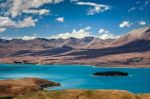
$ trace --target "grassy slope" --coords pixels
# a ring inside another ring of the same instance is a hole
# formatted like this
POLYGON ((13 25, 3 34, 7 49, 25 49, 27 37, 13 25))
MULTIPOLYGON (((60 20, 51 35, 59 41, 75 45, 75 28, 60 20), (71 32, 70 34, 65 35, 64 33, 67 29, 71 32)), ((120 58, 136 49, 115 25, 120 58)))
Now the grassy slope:
POLYGON ((75 89, 71 90, 67 90, 51 91, 39 91, 41 92, 27 94, 23 96, 16 97, 15 99, 150 99, 150 94, 145 94, 137 95, 126 91, 112 90, 80 90, 75 89))

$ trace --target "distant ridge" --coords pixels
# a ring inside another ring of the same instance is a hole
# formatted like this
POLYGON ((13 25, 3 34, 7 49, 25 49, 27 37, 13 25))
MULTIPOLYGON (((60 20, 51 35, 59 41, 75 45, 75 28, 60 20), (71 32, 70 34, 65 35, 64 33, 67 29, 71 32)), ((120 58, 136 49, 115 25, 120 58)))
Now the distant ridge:
POLYGON ((38 38, 30 40, 26 40, 16 39, 10 40, 0 39, 0 62, 6 63, 12 63, 15 61, 27 61, 30 63, 54 64, 79 64, 100 65, 123 65, 127 66, 131 65, 137 66, 135 65, 142 66, 150 66, 150 27, 144 27, 137 29, 133 30, 117 39, 109 39, 103 40, 98 38, 92 37, 87 37, 80 39, 76 38, 60 39, 52 39, 38 38), (22 57, 20 58, 17 57, 22 57))

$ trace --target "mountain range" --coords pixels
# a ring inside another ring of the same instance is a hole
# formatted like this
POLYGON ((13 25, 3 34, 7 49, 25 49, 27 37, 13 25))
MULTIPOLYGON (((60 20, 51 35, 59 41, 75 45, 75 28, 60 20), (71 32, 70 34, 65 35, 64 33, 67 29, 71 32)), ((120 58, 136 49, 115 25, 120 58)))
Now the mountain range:
POLYGON ((75 38, 61 39, 52 39, 38 38, 30 40, 14 39, 10 40, 0 39, 0 62, 3 63, 25 63, 46 64, 85 64, 99 66, 119 66, 138 67, 150 67, 150 27, 142 27, 144 28, 135 29, 124 35, 116 39, 109 39, 103 40, 98 38, 92 37, 87 37, 80 39, 75 38))

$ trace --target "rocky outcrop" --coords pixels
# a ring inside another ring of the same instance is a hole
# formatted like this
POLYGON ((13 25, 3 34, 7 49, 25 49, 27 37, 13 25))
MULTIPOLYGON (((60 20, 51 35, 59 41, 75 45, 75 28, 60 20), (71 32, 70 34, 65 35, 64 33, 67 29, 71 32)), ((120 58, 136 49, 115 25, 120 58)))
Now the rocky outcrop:
POLYGON ((60 86, 60 83, 58 83, 42 79, 34 78, 21 78, 23 79, 9 80, 0 80, 0 96, 11 96, 22 95, 27 93, 34 92, 41 90, 43 90, 43 88, 55 86, 60 86))
POLYGON ((97 72, 92 75, 96 76, 128 76, 129 74, 125 72, 115 71, 107 71, 103 72, 97 72))

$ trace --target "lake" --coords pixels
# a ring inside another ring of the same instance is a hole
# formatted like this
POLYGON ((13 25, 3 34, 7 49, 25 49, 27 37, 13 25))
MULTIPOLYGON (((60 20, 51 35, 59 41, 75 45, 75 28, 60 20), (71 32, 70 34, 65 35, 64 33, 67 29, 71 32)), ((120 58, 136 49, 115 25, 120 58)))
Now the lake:
POLYGON ((13 79, 27 77, 34 77, 41 78, 58 82, 62 83, 60 87, 57 87, 49 88, 49 90, 72 89, 71 88, 90 89, 112 89, 127 90, 131 92, 138 93, 150 93, 150 69, 148 68, 108 68, 100 67, 76 65, 40 65, 22 64, 0 64, 0 79, 13 79), (112 70, 117 71, 127 72, 131 75, 122 77, 96 77, 91 75, 94 73, 100 71, 114 71, 112 70))

